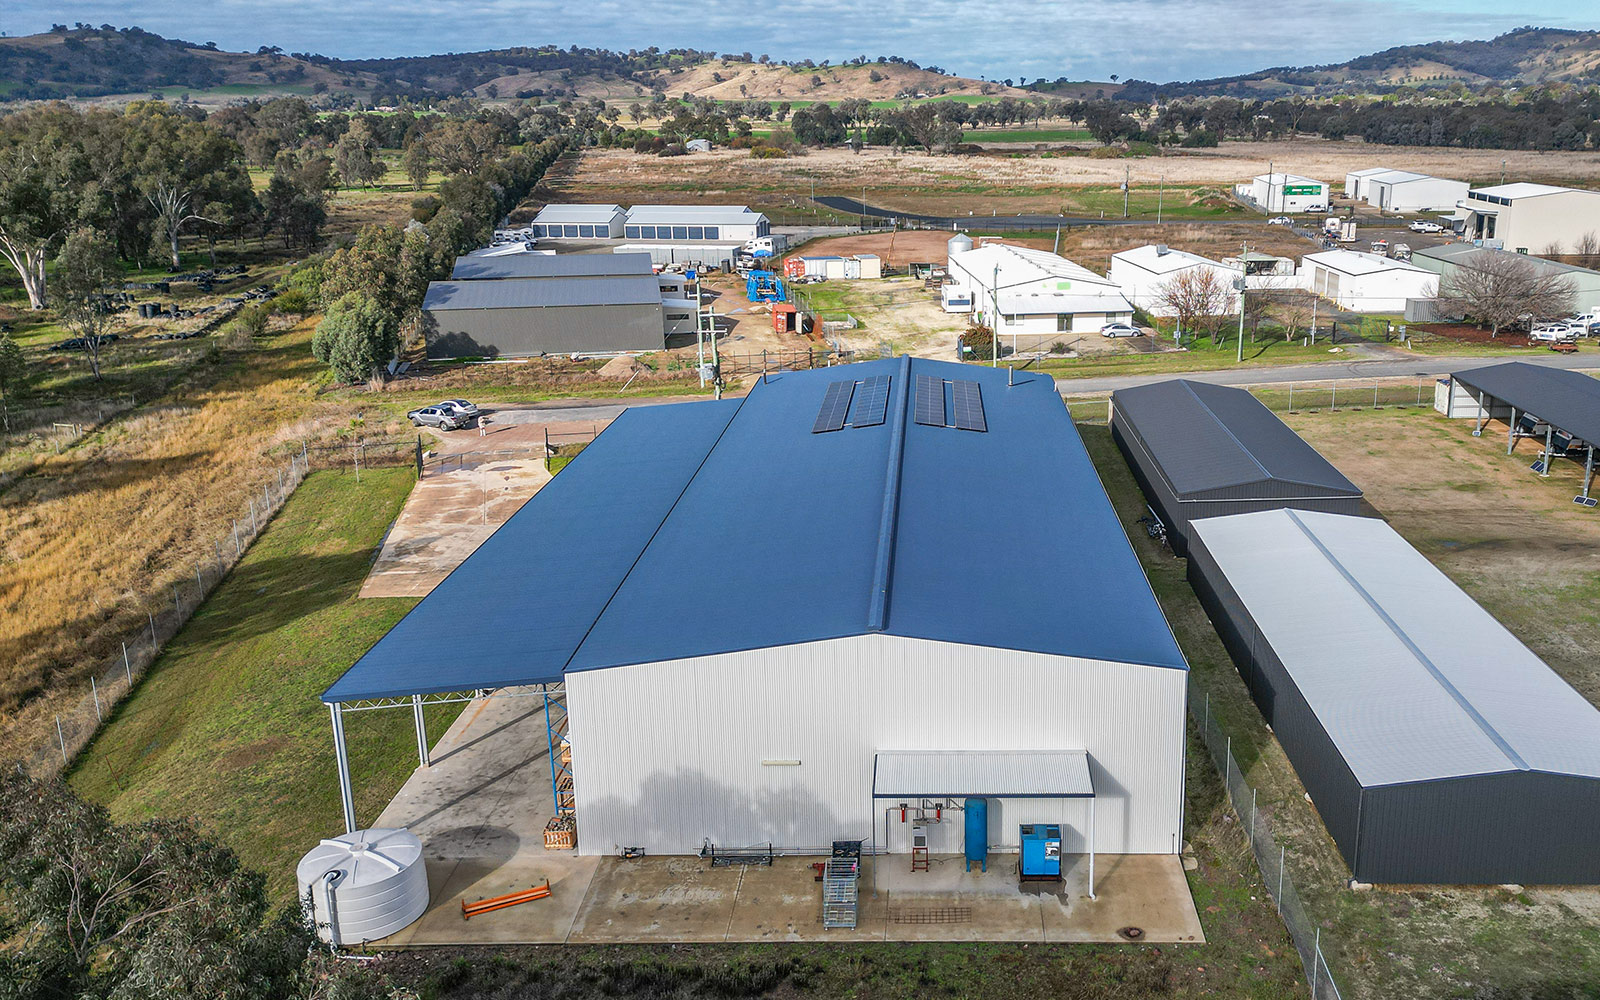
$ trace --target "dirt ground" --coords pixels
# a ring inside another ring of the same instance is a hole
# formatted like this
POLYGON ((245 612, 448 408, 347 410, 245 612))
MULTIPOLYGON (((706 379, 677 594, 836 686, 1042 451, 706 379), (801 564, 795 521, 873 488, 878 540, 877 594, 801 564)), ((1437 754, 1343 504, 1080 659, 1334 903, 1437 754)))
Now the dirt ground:
POLYGON ((1490 329, 1482 328, 1468 324, 1427 324, 1414 327, 1418 331, 1456 341, 1471 343, 1496 343, 1507 346, 1518 347, 1529 347, 1528 335, 1524 332, 1515 332, 1503 331, 1496 337, 1492 337, 1490 329))

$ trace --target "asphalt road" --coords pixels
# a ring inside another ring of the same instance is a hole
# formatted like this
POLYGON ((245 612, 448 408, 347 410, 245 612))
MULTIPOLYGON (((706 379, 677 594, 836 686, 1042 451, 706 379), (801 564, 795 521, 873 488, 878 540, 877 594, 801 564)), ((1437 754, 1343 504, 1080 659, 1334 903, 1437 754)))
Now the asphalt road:
MULTIPOLYGON (((825 196, 814 199, 818 203, 837 212, 916 223, 936 228, 950 228, 957 225, 988 230, 1007 229, 1033 230, 1054 228, 1059 225, 1080 226, 1153 225, 1155 220, 1146 218, 1128 219, 1032 214, 997 216, 974 215, 951 217, 923 215, 879 208, 848 197, 825 196)), ((1249 217, 1224 219, 1177 219, 1163 220, 1182 225, 1233 224, 1252 221, 1249 217)))
POLYGON ((1591 354, 1565 355, 1546 353, 1508 358, 1504 355, 1484 357, 1444 357, 1422 356, 1414 358, 1329 361, 1301 365, 1213 370, 1187 373, 1178 371, 1133 375, 1055 379, 1058 390, 1065 395, 1104 394, 1118 389, 1179 378, 1216 384, 1244 386, 1307 382, 1325 383, 1335 381, 1378 378, 1431 377, 1510 360, 1556 368, 1575 370, 1600 369, 1600 360, 1591 354))

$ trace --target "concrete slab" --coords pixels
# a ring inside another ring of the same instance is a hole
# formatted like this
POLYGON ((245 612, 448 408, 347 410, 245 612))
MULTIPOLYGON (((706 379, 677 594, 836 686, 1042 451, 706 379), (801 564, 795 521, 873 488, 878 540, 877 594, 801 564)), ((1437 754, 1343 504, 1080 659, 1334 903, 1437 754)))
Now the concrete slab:
POLYGON ((747 872, 740 868, 714 868, 698 858, 637 858, 634 862, 608 858, 592 879, 589 895, 574 922, 568 941, 594 943, 627 941, 674 942, 717 942, 727 940, 739 887, 747 872))
POLYGON ((1087 859, 1083 856, 1069 856, 1072 866, 1065 876, 1068 905, 1059 912, 1047 906, 1043 910, 1046 940, 1054 942, 1098 942, 1128 940, 1120 931, 1127 928, 1139 928, 1143 933, 1137 940, 1154 943, 1198 942, 1206 941, 1179 857, 1171 855, 1107 855, 1096 858, 1096 900, 1087 898, 1087 859))

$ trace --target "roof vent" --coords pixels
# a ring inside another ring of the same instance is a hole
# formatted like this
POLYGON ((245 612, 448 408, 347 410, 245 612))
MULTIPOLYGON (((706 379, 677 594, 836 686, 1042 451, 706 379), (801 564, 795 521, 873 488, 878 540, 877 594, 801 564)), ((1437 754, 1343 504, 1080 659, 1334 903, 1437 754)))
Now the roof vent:
POLYGON ((1163 244, 1157 244, 1155 249, 1158 256, 1162 256, 1170 253, 1170 246, 1163 244))

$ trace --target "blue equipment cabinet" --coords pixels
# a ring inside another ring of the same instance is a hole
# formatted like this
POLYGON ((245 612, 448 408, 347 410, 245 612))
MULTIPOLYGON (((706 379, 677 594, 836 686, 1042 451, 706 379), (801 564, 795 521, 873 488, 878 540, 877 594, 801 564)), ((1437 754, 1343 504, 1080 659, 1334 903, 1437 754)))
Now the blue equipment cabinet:
POLYGON ((966 870, 970 871, 971 864, 975 862, 980 863, 982 871, 987 872, 987 800, 982 798, 968 798, 964 801, 965 821, 965 852, 966 870))
POLYGON ((1059 824, 1024 824, 1019 827, 1020 840, 1019 875, 1022 879, 1056 880, 1060 878, 1061 836, 1059 824))

